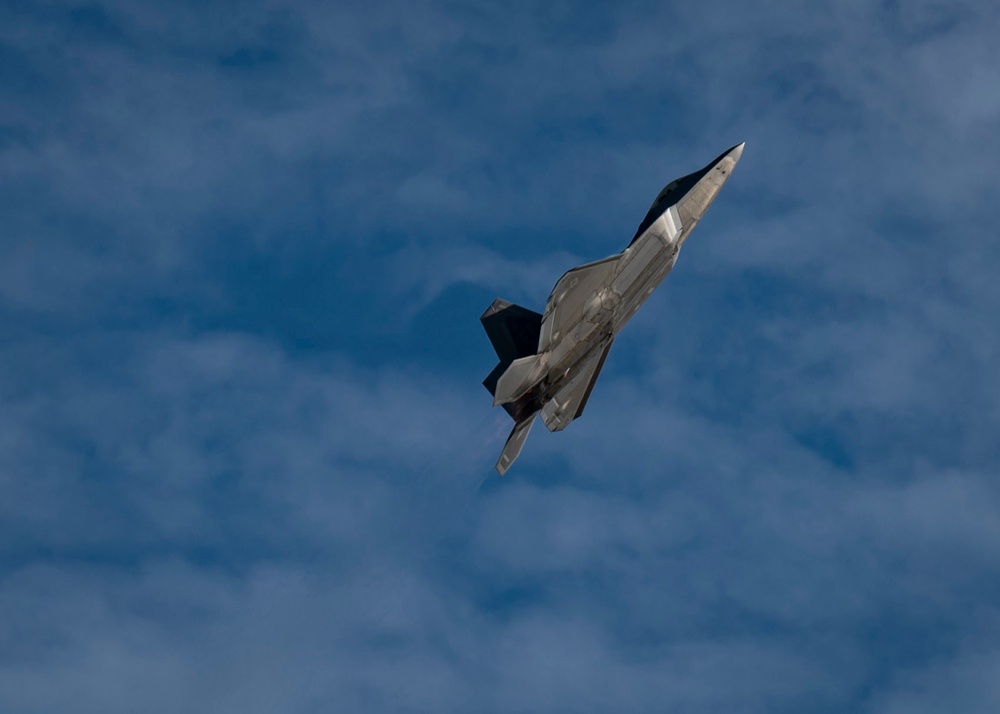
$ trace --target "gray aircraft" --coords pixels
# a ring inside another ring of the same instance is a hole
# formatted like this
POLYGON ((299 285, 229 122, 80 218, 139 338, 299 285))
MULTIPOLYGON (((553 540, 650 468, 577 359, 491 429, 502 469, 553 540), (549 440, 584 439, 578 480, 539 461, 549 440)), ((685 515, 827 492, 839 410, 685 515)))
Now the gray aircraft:
POLYGON ((493 406, 502 405, 515 422, 495 469, 503 476, 518 456, 536 416, 540 413, 544 424, 551 431, 560 431, 582 414, 615 337, 673 267, 682 244, 709 207, 742 155, 744 143, 729 149, 703 169, 673 181, 660 192, 624 252, 571 269, 558 280, 549 297, 543 315, 496 298, 480 319, 501 361, 482 383, 494 397, 493 406))

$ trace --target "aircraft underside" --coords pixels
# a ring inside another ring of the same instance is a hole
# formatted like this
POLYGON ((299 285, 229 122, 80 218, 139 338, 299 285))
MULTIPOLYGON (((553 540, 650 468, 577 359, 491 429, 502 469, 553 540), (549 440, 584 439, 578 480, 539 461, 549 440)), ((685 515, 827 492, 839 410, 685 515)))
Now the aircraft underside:
POLYGON ((561 277, 551 292, 543 315, 497 298, 480 318, 500 360, 483 382, 494 398, 494 406, 502 406, 516 422, 495 468, 502 476, 519 454, 533 422, 539 414, 549 431, 560 431, 582 414, 616 336, 674 266, 680 247, 714 199, 742 154, 742 144, 730 149, 705 168, 668 184, 659 194, 624 252, 570 270, 561 277))

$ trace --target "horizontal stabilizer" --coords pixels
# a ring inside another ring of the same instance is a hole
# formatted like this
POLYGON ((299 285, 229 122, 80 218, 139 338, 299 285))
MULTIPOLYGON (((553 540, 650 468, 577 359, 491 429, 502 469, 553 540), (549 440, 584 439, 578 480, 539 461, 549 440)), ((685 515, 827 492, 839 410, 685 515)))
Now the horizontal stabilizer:
POLYGON ((496 465, 496 469, 499 475, 503 476, 518 457, 522 449, 536 415, 532 414, 531 416, 524 420, 517 423, 510 433, 496 465))
POLYGON ((483 383, 491 394, 495 394, 498 380, 513 361, 537 353, 542 315, 497 297, 480 318, 482 324, 500 360, 496 367, 486 378, 483 383))
POLYGON ((494 406, 512 402, 521 397, 530 390, 541 377, 545 366, 541 355, 531 355, 513 361, 500 377, 496 385, 494 396, 494 406))

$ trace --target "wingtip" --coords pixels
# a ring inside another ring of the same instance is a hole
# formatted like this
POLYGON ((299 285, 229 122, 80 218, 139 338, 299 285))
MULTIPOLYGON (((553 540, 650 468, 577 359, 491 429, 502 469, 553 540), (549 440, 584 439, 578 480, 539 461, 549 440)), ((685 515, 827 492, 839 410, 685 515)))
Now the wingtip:
POLYGON ((525 441, 537 414, 536 412, 526 419, 516 423, 508 438, 497 462, 495 467, 499 475, 503 476, 517 459, 523 447, 525 441))

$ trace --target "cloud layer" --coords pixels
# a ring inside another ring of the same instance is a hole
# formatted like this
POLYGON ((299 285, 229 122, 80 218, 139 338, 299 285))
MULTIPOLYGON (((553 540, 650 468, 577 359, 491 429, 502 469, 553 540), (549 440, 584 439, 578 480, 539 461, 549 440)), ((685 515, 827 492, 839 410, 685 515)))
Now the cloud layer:
POLYGON ((1000 13, 980 3, 699 3, 503 7, 475 2, 379 5, 263 2, 161 6, 125 1, 100 3, 7 3, 0 11, 0 548, 0 710, 29 712, 512 711, 982 712, 997 709, 1000 518, 996 248, 1000 13), (616 343, 584 418, 560 435, 534 434, 510 478, 496 479, 491 466, 509 426, 478 383, 495 361, 475 318, 496 294, 537 309, 563 269, 620 250, 660 186, 746 139, 744 159, 669 278, 616 343))

